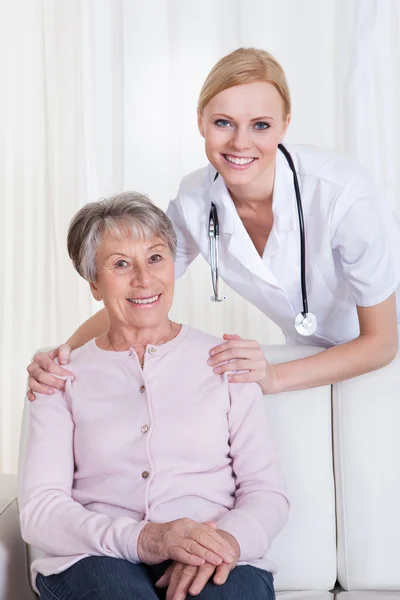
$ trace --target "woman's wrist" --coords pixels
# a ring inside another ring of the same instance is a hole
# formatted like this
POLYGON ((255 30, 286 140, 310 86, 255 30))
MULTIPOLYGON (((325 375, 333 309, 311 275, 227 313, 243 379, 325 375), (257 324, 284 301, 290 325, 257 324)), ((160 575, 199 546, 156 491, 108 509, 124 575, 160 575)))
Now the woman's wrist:
POLYGON ((147 523, 142 529, 139 535, 137 543, 137 553, 139 560, 145 564, 149 562, 150 558, 149 553, 149 540, 154 536, 154 532, 158 525, 157 523, 147 523))
POLYGON ((264 379, 259 382, 261 388, 264 395, 271 395, 275 394, 280 393, 284 390, 281 381, 279 377, 279 365, 272 365, 268 363, 267 366, 267 374, 264 379))

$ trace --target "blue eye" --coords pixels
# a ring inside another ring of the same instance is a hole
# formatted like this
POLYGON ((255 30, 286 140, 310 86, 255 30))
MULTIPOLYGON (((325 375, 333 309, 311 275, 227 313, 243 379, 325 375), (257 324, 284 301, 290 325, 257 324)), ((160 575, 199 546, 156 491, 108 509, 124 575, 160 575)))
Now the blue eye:
POLYGON ((259 130, 265 130, 270 128, 270 125, 268 123, 264 122, 257 122, 254 127, 259 130))
POLYGON ((228 126, 232 124, 227 120, 225 119, 217 119, 215 122, 216 125, 222 128, 226 128, 228 126))

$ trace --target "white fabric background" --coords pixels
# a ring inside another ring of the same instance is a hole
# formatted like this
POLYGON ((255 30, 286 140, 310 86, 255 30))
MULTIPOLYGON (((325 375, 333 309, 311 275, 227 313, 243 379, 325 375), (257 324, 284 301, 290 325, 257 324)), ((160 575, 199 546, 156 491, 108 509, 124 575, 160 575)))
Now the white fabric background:
MULTIPOLYGON (((82 204, 122 190, 133 189, 148 193, 163 209, 175 194, 182 175, 205 164, 202 139, 196 130, 196 104, 198 92, 209 69, 222 55, 240 46, 256 46, 272 51, 286 70, 293 98, 293 118, 287 141, 331 147, 354 155, 371 170, 386 189, 393 207, 400 212, 400 81, 400 1, 394 0, 204 0, 67 0, 0 0, 0 288, 0 471, 16 471, 20 419, 25 383, 25 367, 36 347, 61 343, 95 308, 86 285, 75 273, 66 254, 65 239, 68 221, 82 204)), ((275 344, 283 340, 279 330, 260 313, 227 289, 228 301, 218 307, 209 302, 210 286, 208 267, 198 259, 178 284, 172 317, 219 335, 230 331, 275 344)))

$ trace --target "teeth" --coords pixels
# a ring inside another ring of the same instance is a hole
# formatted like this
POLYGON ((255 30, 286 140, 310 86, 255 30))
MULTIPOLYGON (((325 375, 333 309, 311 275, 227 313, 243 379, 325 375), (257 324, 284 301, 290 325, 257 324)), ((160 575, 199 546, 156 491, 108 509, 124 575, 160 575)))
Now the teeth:
POLYGON ((136 299, 132 298, 128 299, 131 303, 138 304, 148 304, 153 303, 158 300, 159 296, 160 295, 153 296, 155 297, 144 299, 136 299))
POLYGON ((225 155, 225 157, 228 161, 238 165, 241 165, 248 164, 254 161, 256 159, 252 158, 242 158, 234 157, 229 155, 225 155))

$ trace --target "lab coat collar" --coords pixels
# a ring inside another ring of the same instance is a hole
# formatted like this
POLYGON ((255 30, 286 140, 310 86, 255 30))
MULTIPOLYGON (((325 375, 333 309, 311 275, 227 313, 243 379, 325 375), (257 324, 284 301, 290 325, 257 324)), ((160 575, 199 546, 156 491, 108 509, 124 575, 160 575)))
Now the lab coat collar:
MULTIPOLYGON (((232 199, 222 177, 218 177, 216 181, 212 181, 209 194, 211 200, 217 207, 220 230, 220 247, 221 275, 223 276, 225 256, 224 248, 227 248, 228 254, 233 256, 249 271, 263 280, 276 287, 281 288, 275 276, 260 256, 250 238, 237 212, 232 199)), ((212 179, 215 175, 215 170, 213 170, 212 179)))

